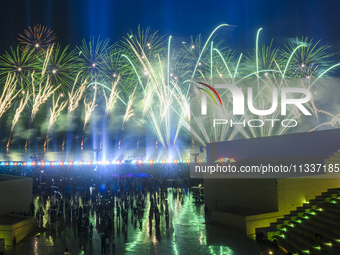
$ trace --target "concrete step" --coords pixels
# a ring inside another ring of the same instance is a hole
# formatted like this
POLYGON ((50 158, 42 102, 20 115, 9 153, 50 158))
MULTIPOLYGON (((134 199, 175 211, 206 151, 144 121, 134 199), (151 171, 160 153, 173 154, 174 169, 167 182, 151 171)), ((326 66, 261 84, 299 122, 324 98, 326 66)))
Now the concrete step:
POLYGON ((332 193, 340 194, 340 188, 330 188, 332 189, 328 189, 327 192, 332 193))
POLYGON ((297 249, 296 250, 300 251, 301 253, 305 253, 307 250, 310 251, 310 254, 314 254, 314 251, 309 249, 308 246, 293 238, 289 236, 285 235, 285 237, 280 237, 284 239, 284 241, 288 242, 293 246, 297 249))
POLYGON ((308 250, 312 251, 313 250, 315 254, 323 254, 326 249, 317 244, 316 244, 315 240, 312 239, 304 235, 302 235, 296 231, 289 231, 289 237, 294 239, 305 245, 308 249, 308 250))
POLYGON ((259 229, 261 231, 268 237, 275 238, 278 240, 278 244, 288 251, 295 252, 298 254, 320 254, 340 255, 340 188, 335 188, 333 189, 329 189, 300 207, 279 219, 274 223, 270 223, 270 227, 259 229), (322 241, 316 242, 315 232, 323 236, 322 241))
POLYGON ((328 241, 332 242, 332 244, 339 247, 340 249, 339 243, 335 241, 340 237, 336 234, 323 227, 313 224, 313 222, 307 221, 305 221, 298 226, 301 228, 303 228, 314 233, 318 233, 322 235, 324 240, 325 237, 327 242, 328 241))
POLYGON ((295 255, 297 254, 298 255, 305 255, 305 253, 303 253, 294 246, 292 245, 288 242, 287 242, 284 239, 278 240, 278 247, 279 245, 281 250, 285 250, 287 255, 288 252, 290 252, 295 255))
POLYGON ((332 203, 328 203, 324 205, 321 207, 325 210, 330 210, 340 214, 340 204, 336 203, 337 204, 332 203))
POLYGON ((285 238, 284 238, 277 236, 276 235, 276 239, 278 240, 278 245, 284 248, 288 252, 292 252, 293 254, 304 255, 307 253, 304 253, 295 245, 290 242, 285 238))
POLYGON ((340 228, 340 224, 338 220, 330 217, 326 217, 323 215, 314 215, 316 216, 312 217, 313 219, 317 219, 317 220, 331 224, 334 226, 338 227, 339 228, 340 228))
MULTIPOLYGON (((303 228, 299 225, 298 226, 293 228, 289 228, 289 233, 290 233, 295 236, 299 236, 300 239, 301 237, 301 242, 303 239, 306 246, 308 242, 309 247, 313 247, 314 251, 318 246, 322 249, 320 250, 327 251, 329 254, 330 252, 331 246, 326 245, 322 242, 316 242, 316 238, 315 233, 319 233, 320 234, 317 230, 311 231, 307 229, 303 228)), ((322 239, 325 243, 329 243, 331 241, 325 237, 322 238, 322 239)))
POLYGON ((316 218, 312 219, 308 222, 322 228, 324 228, 329 231, 335 234, 340 237, 340 228, 337 227, 333 225, 323 221, 321 221, 318 219, 314 219, 316 218))
POLYGON ((325 217, 327 217, 333 219, 337 221, 340 221, 340 214, 336 212, 329 210, 324 210, 321 212, 317 210, 314 211, 313 209, 314 212, 318 215, 321 215, 325 217))

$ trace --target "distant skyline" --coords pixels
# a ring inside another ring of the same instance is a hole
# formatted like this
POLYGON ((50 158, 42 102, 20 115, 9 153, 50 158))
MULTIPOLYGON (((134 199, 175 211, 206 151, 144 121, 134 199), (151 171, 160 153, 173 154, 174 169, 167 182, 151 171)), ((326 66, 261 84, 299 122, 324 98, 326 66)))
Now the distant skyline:
POLYGON ((230 28, 220 32, 232 47, 240 51, 253 48, 255 43, 255 35, 258 28, 263 27, 260 39, 267 43, 274 37, 274 43, 286 43, 297 36, 305 36, 318 40, 322 39, 322 44, 332 45, 331 52, 338 52, 340 48, 340 36, 338 32, 340 1, 269 1, 265 0, 255 1, 248 0, 232 1, 205 1, 201 0, 193 1, 168 0, 164 1, 156 1, 148 0, 144 1, 128 0, 121 1, 105 0, 34 0, 14 0, 12 1, 3 1, 0 10, 0 32, 1 36, 0 49, 1 54, 11 46, 16 46, 18 34, 30 26, 41 24, 50 28, 57 34, 57 41, 64 45, 71 44, 71 46, 80 45, 83 38, 88 40, 90 36, 101 36, 103 39, 109 37, 112 43, 122 39, 130 30, 136 31, 139 24, 143 28, 149 27, 159 31, 161 35, 170 35, 181 40, 188 40, 191 34, 195 36, 201 32, 205 39, 217 25, 224 23, 231 24, 230 28))

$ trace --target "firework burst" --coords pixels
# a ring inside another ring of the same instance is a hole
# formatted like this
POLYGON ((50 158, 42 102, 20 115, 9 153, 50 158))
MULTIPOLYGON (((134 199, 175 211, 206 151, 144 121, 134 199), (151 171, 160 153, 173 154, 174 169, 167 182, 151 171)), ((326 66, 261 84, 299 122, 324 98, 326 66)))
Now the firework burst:
MULTIPOLYGON (((53 95, 53 104, 49 126, 53 124, 59 114, 58 109, 65 109, 67 102, 59 104, 61 95, 69 95, 68 114, 72 114, 79 105, 80 100, 84 100, 85 110, 84 131, 100 98, 105 98, 105 118, 111 113, 118 99, 126 106, 121 128, 125 127, 133 115, 137 115, 134 121, 140 126, 151 129, 159 143, 166 149, 175 144, 180 132, 184 131, 191 135, 194 141, 203 144, 234 139, 238 137, 250 138, 284 134, 290 129, 281 125, 250 126, 236 125, 221 125, 211 128, 213 120, 218 118, 241 123, 256 119, 260 122, 268 123, 272 119, 284 118, 278 111, 268 115, 259 116, 248 110, 241 116, 235 116, 230 112, 233 107, 233 98, 231 93, 219 90, 223 103, 222 107, 216 105, 212 99, 207 102, 211 114, 203 116, 199 111, 202 104, 203 92, 198 86, 196 82, 208 84, 213 87, 217 84, 233 84, 246 93, 248 88, 252 89, 252 107, 258 110, 271 109, 276 90, 278 96, 284 88, 299 87, 310 91, 312 98, 305 105, 312 113, 317 124, 315 129, 328 125, 334 127, 339 125, 339 114, 327 114, 332 118, 330 122, 320 123, 318 115, 327 113, 319 109, 316 95, 321 85, 327 85, 327 79, 323 79, 332 69, 340 64, 332 65, 330 59, 334 54, 327 52, 329 48, 304 37, 281 47, 276 47, 272 40, 269 45, 259 44, 261 28, 257 33, 254 50, 248 53, 238 53, 218 40, 217 31, 229 25, 224 24, 217 27, 204 42, 200 36, 188 42, 173 42, 181 47, 172 47, 172 37, 166 39, 150 29, 142 30, 138 28, 137 34, 129 33, 126 39, 110 46, 109 41, 91 37, 89 41, 85 41, 74 51, 70 51, 68 46, 64 48, 45 39, 43 35, 52 36, 52 32, 41 26, 28 30, 21 36, 22 44, 27 50, 22 51, 18 48, 0 57, 0 79, 5 85, 0 104, 0 117, 6 112, 21 89, 31 95, 31 122, 35 117, 41 105, 53 95), (37 41, 27 41, 28 34, 37 41), (95 90, 85 90, 92 85, 95 90), (97 86, 102 86, 102 90, 98 90, 97 86)), ((299 123, 305 118, 298 109, 288 104, 286 117, 299 123)), ((17 119, 28 102, 21 100, 13 121, 17 119)), ((291 92, 287 97, 294 98, 291 92)), ((85 139, 83 131, 82 146, 85 139)), ((277 104, 275 108, 279 109, 281 105, 277 104)))
POLYGON ((84 38, 81 46, 77 46, 78 54, 80 58, 80 69, 85 77, 99 80, 102 76, 103 65, 105 65, 105 60, 108 56, 112 48, 109 44, 110 40, 108 39, 102 41, 99 36, 95 41, 95 37, 91 37, 88 43, 84 38))
POLYGON ((33 29, 29 26, 28 30, 24 29, 24 34, 19 34, 19 39, 18 37, 19 42, 22 46, 21 45, 21 50, 23 50, 27 49, 27 47, 38 49, 47 49, 50 43, 51 44, 57 38, 53 30, 47 28, 47 27, 40 25, 42 24, 38 24, 33 27, 33 29))
POLYGON ((46 68, 46 72, 49 76, 52 84, 63 84, 57 92, 58 94, 60 93, 67 94, 71 89, 73 85, 74 78, 79 73, 78 68, 79 59, 75 50, 68 52, 69 46, 63 48, 58 44, 53 45, 53 52, 45 51, 39 55, 39 66, 43 66, 44 63, 47 58, 48 57, 48 62, 46 68), (48 53, 50 56, 47 56, 48 53))
POLYGON ((9 73, 14 74, 17 79, 17 82, 22 89, 26 89, 27 85, 29 84, 28 79, 33 71, 38 71, 42 68, 37 64, 37 58, 35 58, 31 51, 20 51, 18 46, 14 51, 11 47, 10 52, 5 51, 5 54, 0 57, 0 82, 4 81, 9 73))

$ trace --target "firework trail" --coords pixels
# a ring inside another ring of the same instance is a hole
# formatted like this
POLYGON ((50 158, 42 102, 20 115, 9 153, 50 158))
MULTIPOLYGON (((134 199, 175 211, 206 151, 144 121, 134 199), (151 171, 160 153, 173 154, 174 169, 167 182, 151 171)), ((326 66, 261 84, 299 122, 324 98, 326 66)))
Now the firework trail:
MULTIPOLYGON (((49 75, 45 81, 45 85, 43 87, 45 73, 53 50, 53 45, 46 50, 46 55, 43 64, 38 89, 36 94, 36 88, 34 76, 35 72, 33 71, 31 75, 32 89, 32 98, 33 96, 32 103, 32 108, 30 122, 32 123, 35 117, 39 110, 39 108, 42 104, 46 102, 49 97, 61 86, 61 84, 55 88, 54 89, 52 85, 50 82, 49 75)), ((27 149, 28 141, 28 140, 30 136, 30 130, 29 130, 25 146, 27 149)))
MULTIPOLYGON (((265 123, 273 119, 283 118, 278 110, 267 116, 258 116, 246 109, 244 116, 235 116, 231 114, 233 99, 230 93, 221 93, 223 107, 214 105, 213 99, 207 102, 211 114, 204 116, 194 109, 201 108, 203 92, 194 84, 193 79, 208 84, 233 84, 245 92, 250 86, 253 90, 252 105, 256 110, 272 109, 275 88, 278 95, 283 88, 291 87, 290 79, 295 78, 293 86, 308 89, 313 96, 322 82, 314 83, 330 70, 340 64, 330 66, 328 57, 333 55, 326 52, 327 46, 320 46, 307 39, 288 45, 282 49, 264 45, 259 46, 259 38, 261 29, 257 32, 254 51, 249 53, 241 54, 213 40, 214 33, 219 29, 228 25, 224 24, 217 27, 204 43, 200 36, 189 43, 183 42, 183 47, 178 50, 171 47, 171 35, 167 41, 149 30, 130 36, 115 48, 108 45, 108 41, 92 40, 88 45, 84 42, 79 49, 83 64, 78 67, 74 58, 65 65, 65 70, 71 70, 68 77, 76 76, 75 81, 68 79, 67 86, 55 87, 63 80, 55 78, 61 73, 55 65, 59 61, 58 50, 52 51, 53 45, 47 46, 55 39, 52 31, 40 26, 27 30, 24 35, 20 35, 21 45, 30 46, 32 50, 23 51, 19 54, 7 54, 0 62, 0 79, 10 72, 14 74, 7 76, 6 86, 0 99, 0 118, 9 108, 14 98, 18 95, 15 86, 26 88, 28 83, 32 81, 32 99, 32 111, 29 122, 32 122, 41 106, 58 89, 69 95, 68 114, 73 113, 82 99, 88 84, 87 80, 79 80, 81 70, 85 77, 92 77, 95 81, 95 94, 92 102, 87 102, 84 98, 85 112, 84 130, 96 106, 97 86, 102 86, 106 104, 105 118, 111 113, 118 98, 127 106, 122 125, 122 129, 135 113, 136 107, 140 107, 137 125, 148 125, 160 144, 166 149, 170 147, 170 141, 175 144, 181 131, 188 132, 196 143, 216 142, 235 139, 239 135, 246 138, 285 134, 289 128, 281 125, 243 126, 218 125, 212 129, 211 124, 213 120, 222 118, 230 122, 247 122, 256 119, 265 123), (140 88, 143 94, 143 105, 132 108, 136 91, 140 88), (108 88, 105 81, 113 77, 119 77, 108 88), (128 105, 122 100, 126 95, 129 99, 128 105), (194 90, 193 97, 188 96, 190 89, 194 90), (34 81, 38 72, 41 77, 34 81), (41 49, 43 54, 34 54, 41 49), (121 60, 125 57, 129 62, 121 60), (29 53, 33 56, 24 56, 29 53), (109 96, 106 89, 110 91, 109 96)), ((318 100, 312 96, 311 100, 306 104, 315 118, 317 125, 312 131, 322 126, 329 125, 333 127, 340 125, 339 115, 328 114, 332 121, 320 124, 318 114, 325 113, 317 108, 318 100)), ((304 117, 298 109, 289 104, 285 118, 300 122, 304 117)), ((287 98, 295 98, 290 93, 287 98)), ((84 142, 84 131, 83 133, 82 146, 84 142)))
POLYGON ((120 75, 118 75, 118 77, 116 81, 112 84, 112 89, 109 98, 107 98, 104 88, 103 91, 106 103, 105 116, 106 117, 107 117, 113 108, 116 101, 119 95, 120 91, 118 91, 117 86, 119 82, 120 78, 120 75))
POLYGON ((64 148, 65 142, 66 134, 64 134, 62 146, 63 150, 64 148))
MULTIPOLYGON (((69 96, 68 116, 79 106, 79 103, 86 89, 88 82, 86 79, 81 81, 80 86, 75 91, 75 88, 77 84, 80 73, 79 71, 74 82, 71 92, 68 92, 69 96)), ((62 144, 62 148, 64 147, 65 143, 65 139, 67 131, 67 128, 64 135, 64 139, 62 144)))
POLYGON ((75 87, 77 83, 80 72, 79 72, 76 77, 74 84, 72 88, 71 93, 69 91, 69 101, 68 114, 72 113, 79 105, 79 101, 81 100, 82 96, 86 89, 86 85, 88 84, 87 80, 82 81, 81 84, 78 89, 75 90, 75 87))
POLYGON ((11 135, 16 124, 19 120, 20 119, 20 115, 24 109, 28 102, 30 95, 29 96, 29 91, 27 91, 26 98, 22 98, 18 107, 16 110, 16 112, 12 121, 12 124, 9 139, 7 144, 7 148, 9 148, 11 137, 11 135))
POLYGON ((0 99, 0 119, 4 113, 9 109, 13 101, 18 95, 20 92, 19 90, 16 94, 15 92, 16 84, 15 74, 8 74, 3 91, 3 92, 0 99))
POLYGON ((98 104, 95 104, 96 97, 97 91, 97 85, 95 85, 95 89, 94 96, 92 101, 88 103, 86 103, 86 97, 84 98, 85 110, 85 118, 83 130, 85 130, 86 125, 90 118, 92 113, 97 105, 98 104))
POLYGON ((132 105, 135 98, 135 94, 134 96, 137 87, 137 85, 134 90, 130 96, 129 95, 129 100, 127 106, 126 112, 123 120, 122 127, 123 128, 125 123, 134 115, 133 112, 132 105))
POLYGON ((340 114, 336 115, 333 114, 326 111, 321 110, 317 109, 318 112, 323 113, 327 115, 332 117, 331 121, 329 122, 327 122, 320 124, 314 128, 309 131, 310 132, 314 131, 320 127, 322 126, 326 126, 329 125, 333 127, 334 128, 335 128, 340 125, 340 114))
POLYGON ((40 106, 45 103, 48 98, 61 86, 61 84, 54 88, 53 89, 53 85, 50 83, 50 79, 49 76, 48 76, 44 86, 42 87, 44 81, 43 80, 50 57, 52 53, 53 47, 49 47, 46 53, 46 56, 44 61, 40 79, 39 86, 37 91, 36 93, 36 89, 34 79, 34 71, 31 76, 32 82, 32 92, 33 102, 31 116, 31 122, 33 121, 35 117, 38 112, 40 106))
POLYGON ((61 111, 66 107, 68 102, 67 100, 61 103, 60 107, 59 105, 59 101, 61 97, 61 95, 59 95, 56 102, 55 103, 54 96, 53 94, 53 106, 54 107, 50 108, 50 114, 51 112, 49 123, 49 128, 54 124, 61 111))
POLYGON ((33 121, 35 117, 39 110, 39 107, 46 102, 49 97, 54 94, 54 92, 62 85, 60 85, 53 89, 53 87, 50 83, 49 78, 47 78, 44 88, 42 88, 42 82, 39 83, 39 88, 37 93, 35 92, 34 79, 32 74, 32 80, 33 78, 32 84, 33 94, 32 92, 33 98, 33 103, 31 115, 31 122, 33 121))
MULTIPOLYGON (((163 70, 163 66, 160 55, 158 54, 154 65, 151 63, 147 55, 142 46, 144 43, 137 40, 133 41, 128 41, 129 48, 142 66, 144 73, 148 80, 145 87, 139 78, 138 78, 139 82, 142 87, 144 91, 144 103, 143 116, 146 115, 149 120, 154 133, 158 137, 164 148, 167 148, 166 143, 169 145, 170 139, 170 130, 171 116, 172 112, 170 111, 172 100, 172 94, 168 92, 169 88, 166 83, 166 76, 163 70), (159 104, 157 108, 160 112, 155 113, 151 104, 154 98, 155 94, 159 100, 159 104), (165 139, 162 137, 165 136, 165 139)), ((139 76, 134 66, 131 61, 130 62, 135 72, 137 77, 139 76)), ((148 48, 150 48, 147 43, 148 48)), ((123 123, 124 126, 124 120, 123 123)))
POLYGON ((50 108, 50 115, 49 124, 48 126, 46 138, 44 146, 48 145, 47 144, 48 136, 49 131, 51 127, 55 122, 56 121, 58 116, 59 116, 61 111, 66 107, 68 102, 67 100, 63 102, 59 105, 59 100, 60 102, 61 95, 58 96, 57 101, 55 101, 54 96, 53 94, 52 104, 52 108, 50 108))

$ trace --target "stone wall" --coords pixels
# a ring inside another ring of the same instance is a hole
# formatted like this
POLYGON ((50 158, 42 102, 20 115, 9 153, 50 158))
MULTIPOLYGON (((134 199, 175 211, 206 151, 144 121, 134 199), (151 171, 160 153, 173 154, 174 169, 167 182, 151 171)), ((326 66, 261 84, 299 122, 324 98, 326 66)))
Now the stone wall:
POLYGON ((29 213, 32 200, 32 189, 33 181, 31 178, 21 177, 6 175, 0 175, 0 216, 4 214, 9 214, 13 212, 24 212, 29 213))
POLYGON ((278 199, 276 179, 204 179, 205 195, 205 202, 210 210, 216 210, 216 200, 218 205, 218 210, 222 210, 227 207, 232 205, 256 209, 268 212, 278 211, 278 199))

